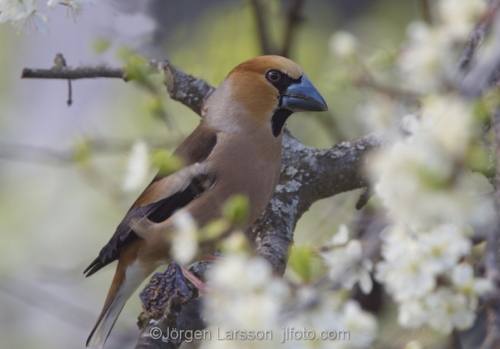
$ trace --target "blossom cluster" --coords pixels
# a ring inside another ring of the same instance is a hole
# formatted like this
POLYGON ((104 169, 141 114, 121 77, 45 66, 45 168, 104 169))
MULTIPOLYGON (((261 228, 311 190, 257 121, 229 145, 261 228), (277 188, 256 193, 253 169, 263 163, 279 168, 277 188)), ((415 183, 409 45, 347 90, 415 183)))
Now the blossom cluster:
MULTIPOLYGON (((23 29, 25 27, 34 27, 44 33, 48 31, 47 24, 49 18, 45 15, 39 12, 37 0, 4 0, 0 2, 0 23, 9 23, 19 30, 23 29)), ((68 0, 64 1, 58 0, 47 0, 47 6, 53 10, 59 4, 67 5, 74 15, 79 13, 86 4, 93 3, 95 0, 68 0)))
POLYGON ((408 39, 395 62, 395 73, 404 91, 409 91, 418 97, 419 104, 403 103, 392 98, 384 97, 370 101, 369 109, 371 118, 369 124, 385 127, 387 138, 386 146, 373 157, 369 166, 376 192, 386 211, 389 223, 382 234, 382 260, 376 264, 376 279, 383 284, 399 306, 398 322, 404 327, 415 328, 425 325, 440 332, 449 333, 455 328, 461 330, 471 327, 474 322, 479 296, 491 287, 486 280, 475 276, 471 265, 463 260, 471 254, 470 234, 476 224, 492 219, 491 200, 484 193, 485 178, 470 171, 467 166, 467 156, 477 132, 474 125, 475 113, 474 101, 464 99, 459 92, 459 75, 456 70, 457 45, 465 40, 473 28, 478 16, 484 11, 486 5, 483 0, 463 1, 440 0, 434 4, 438 18, 434 26, 421 22, 411 24, 408 29, 408 39), (478 201, 487 202, 478 211, 478 201))
POLYGON ((239 330, 269 331, 273 334, 264 340, 243 340, 236 338, 237 342, 231 341, 204 341, 202 348, 222 347, 261 348, 274 348, 278 345, 288 348, 365 348, 375 339, 376 329, 376 322, 373 316, 363 311, 354 300, 343 301, 335 292, 321 292, 310 286, 293 286, 285 280, 274 275, 268 262, 258 257, 251 257, 247 254, 237 253, 230 253, 214 266, 209 275, 209 280, 212 290, 207 296, 205 315, 213 331, 223 332, 239 330), (333 339, 323 338, 286 338, 285 329, 304 329, 309 333, 319 334, 329 332, 342 333, 342 331, 348 333, 348 340, 340 338, 333 339))
POLYGON ((327 266, 329 270, 329 278, 334 284, 339 283, 344 289, 351 290, 356 283, 359 283, 360 289, 366 294, 370 293, 373 286, 370 274, 373 268, 373 264, 371 260, 363 257, 361 242, 356 239, 349 240, 347 227, 343 224, 337 233, 333 237, 327 251, 321 252, 320 255, 327 266))
MULTIPOLYGON (((406 43, 394 56, 393 61, 378 71, 371 62, 386 54, 378 52, 364 63, 354 50, 359 46, 352 35, 345 33, 333 35, 330 45, 333 53, 352 67, 353 58, 362 68, 363 73, 396 87, 394 91, 378 91, 358 109, 368 131, 383 134, 384 148, 370 157, 368 166, 376 195, 387 215, 388 224, 382 233, 381 261, 375 264, 375 277, 392 296, 399 309, 398 324, 408 328, 417 328, 425 325, 443 333, 470 328, 474 324, 479 296, 491 289, 487 279, 475 276, 470 256, 472 248, 471 235, 476 227, 485 228, 494 218, 491 186, 483 175, 471 171, 472 163, 479 160, 471 155, 477 146, 480 133, 477 101, 464 98, 460 91, 462 75, 458 70, 457 56, 480 18, 486 12, 487 2, 483 0, 441 0, 430 3, 433 16, 433 24, 417 21, 408 26, 406 43)), ((368 288, 364 275, 370 268, 359 272, 363 262, 358 240, 344 241, 339 251, 332 250, 324 257, 330 269, 330 275, 347 289, 359 280, 361 288, 368 288), (349 271, 349 276, 343 275, 341 269, 349 271)))

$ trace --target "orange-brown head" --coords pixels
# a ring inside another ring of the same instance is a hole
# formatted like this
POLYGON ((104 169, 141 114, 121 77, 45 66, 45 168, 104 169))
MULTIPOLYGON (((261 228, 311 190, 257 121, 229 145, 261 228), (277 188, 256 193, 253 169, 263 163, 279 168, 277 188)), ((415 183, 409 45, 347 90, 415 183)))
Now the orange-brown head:
POLYGON ((256 129, 267 128, 277 137, 281 131, 286 120, 293 112, 308 111, 327 111, 327 105, 319 93, 309 80, 299 65, 289 59, 278 56, 260 56, 242 63, 233 69, 210 98, 208 102, 207 122, 216 128, 226 132, 244 133, 252 132, 256 129))

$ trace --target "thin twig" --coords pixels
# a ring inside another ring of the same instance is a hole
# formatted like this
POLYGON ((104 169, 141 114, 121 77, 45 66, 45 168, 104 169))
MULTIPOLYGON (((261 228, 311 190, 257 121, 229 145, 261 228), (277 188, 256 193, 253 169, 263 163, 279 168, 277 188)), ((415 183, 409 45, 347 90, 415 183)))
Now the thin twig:
POLYGON ((296 30, 302 21, 303 19, 301 15, 302 5, 303 7, 304 0, 294 0, 287 14, 287 21, 284 36, 284 40, 281 52, 281 56, 288 57, 290 56, 291 47, 294 40, 293 40, 295 36, 296 30))
MULTIPOLYGON (((75 162, 74 156, 78 150, 78 147, 62 150, 58 150, 40 146, 14 143, 4 142, 0 142, 0 159, 16 161, 30 162, 43 165, 56 166, 73 165, 75 162)), ((136 140, 102 139, 84 139, 85 148, 93 155, 111 155, 128 153, 136 140)), ((148 140, 148 146, 152 148, 159 148, 172 147, 178 144, 178 140, 148 140)))
POLYGON ((446 348, 447 349, 463 349, 463 348, 458 331, 455 328, 449 336, 448 341, 446 348))
POLYGON ((48 69, 37 69, 25 68, 22 73, 21 78, 30 78, 53 79, 69 79, 71 80, 93 78, 119 78, 125 80, 123 68, 115 68, 104 66, 96 66, 94 67, 84 67, 72 68, 68 67, 64 70, 48 69))
POLYGON ((257 33, 261 47, 261 51, 263 55, 270 55, 276 53, 271 43, 269 32, 267 24, 265 17, 265 10, 262 3, 258 0, 249 0, 254 13, 257 33))
POLYGON ((424 20, 429 24, 431 24, 433 23, 433 19, 431 7, 429 0, 419 0, 424 20))
MULTIPOLYGON (((63 54, 59 53, 57 53, 54 60, 55 66, 51 69, 55 70, 59 70, 61 71, 67 69, 67 64, 63 54)), ((68 79, 68 94, 67 105, 71 107, 72 101, 72 88, 71 81, 72 80, 68 79)))
POLYGON ((17 161, 25 161, 45 165, 58 166, 72 164, 71 153, 66 151, 60 151, 48 148, 21 144, 16 144, 0 143, 0 159, 3 159, 17 161))
POLYGON ((465 46, 460 57, 458 61, 458 67, 459 71, 463 73, 467 73, 471 68, 478 48, 481 44, 492 21, 496 13, 500 6, 500 1, 496 0, 492 0, 487 9, 476 26, 465 46))
POLYGON ((363 88, 367 88, 385 95, 391 98, 399 100, 403 100, 414 103, 420 101, 420 96, 418 93, 382 83, 374 80, 374 79, 368 76, 362 76, 352 82, 356 87, 363 88))

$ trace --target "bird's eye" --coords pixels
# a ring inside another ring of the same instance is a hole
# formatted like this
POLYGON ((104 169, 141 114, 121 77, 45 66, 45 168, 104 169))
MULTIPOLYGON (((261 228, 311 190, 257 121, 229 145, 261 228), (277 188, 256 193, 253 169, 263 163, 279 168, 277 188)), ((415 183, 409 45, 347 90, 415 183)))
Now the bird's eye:
POLYGON ((266 79, 272 83, 276 83, 280 81, 282 77, 282 73, 280 71, 272 69, 273 70, 269 70, 266 74, 266 79))

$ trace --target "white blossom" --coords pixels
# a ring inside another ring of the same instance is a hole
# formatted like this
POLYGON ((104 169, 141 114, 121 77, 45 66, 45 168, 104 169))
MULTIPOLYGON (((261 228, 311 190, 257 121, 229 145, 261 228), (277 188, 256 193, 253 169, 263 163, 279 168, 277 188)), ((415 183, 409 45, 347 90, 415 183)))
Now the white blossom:
MULTIPOLYGON (((375 278, 383 284, 399 306, 398 321, 403 327, 416 328, 425 325, 447 334, 455 328, 460 330, 468 328, 473 324, 479 296, 491 288, 487 280, 475 277, 471 266, 461 261, 471 253, 470 226, 487 226, 492 220, 490 190, 484 190, 484 183, 467 169, 470 158, 471 145, 477 132, 474 128, 476 107, 473 101, 465 99, 453 87, 459 83, 456 62, 458 51, 487 7, 485 0, 440 0, 431 4, 438 11, 433 24, 415 22, 407 27, 407 40, 398 57, 395 72, 403 89, 416 92, 419 97, 418 107, 409 102, 405 111, 405 103, 384 96, 373 100, 363 106, 363 116, 369 117, 366 123, 372 130, 385 131, 388 138, 382 149, 370 159, 369 168, 377 195, 387 212, 388 224, 382 235, 381 260, 376 266, 375 278), (393 127, 400 117, 398 133, 393 127)), ((419 344, 407 346, 418 348, 419 344)))
POLYGON ((191 262, 198 252, 198 247, 197 226, 191 214, 184 210, 181 210, 172 216, 175 229, 172 240, 171 252, 174 259, 181 264, 185 265, 191 262))
POLYGON ((314 332, 317 336, 323 331, 335 331, 339 337, 337 340, 299 340, 285 343, 287 348, 309 348, 348 349, 366 348, 374 341, 376 336, 377 324, 374 316, 362 310, 358 303, 352 300, 342 302, 341 298, 334 294, 322 294, 310 287, 305 286, 299 289, 297 293, 298 308, 303 310, 288 318, 284 324, 286 328, 295 328, 300 329, 304 328, 314 332))
POLYGON ((358 303, 351 300, 345 301, 335 292, 322 292, 311 286, 300 286, 292 293, 289 285, 281 278, 274 275, 269 264, 259 257, 250 257, 241 253, 227 255, 223 261, 215 265, 208 275, 208 282, 212 289, 207 295, 205 314, 211 329, 223 332, 234 330, 268 330, 274 333, 271 340, 204 341, 202 348, 219 348, 225 345, 229 348, 275 348, 279 346, 288 349, 309 348, 350 349, 367 348, 375 338, 377 326, 375 318, 361 309, 358 303), (306 340, 298 338, 282 341, 283 328, 299 331, 306 330, 315 335, 314 339, 306 340), (319 339, 321 331, 332 331, 339 335, 339 340, 319 339))
POLYGON ((405 349, 423 349, 423 348, 422 344, 419 341, 413 340, 409 342, 408 342, 404 348, 405 349))
POLYGON ((351 289, 358 282, 361 289, 366 294, 370 292, 372 288, 372 282, 370 274, 373 267, 371 260, 363 258, 362 249, 361 244, 359 240, 352 240, 348 241, 348 231, 346 226, 342 225, 339 229, 338 233, 333 236, 332 241, 332 247, 327 251, 320 254, 322 258, 329 269, 329 277, 332 281, 339 282, 346 289, 351 289))
POLYGON ((448 224, 434 226, 424 233, 418 235, 419 246, 422 251, 422 256, 426 259, 422 262, 428 265, 430 270, 436 275, 451 270, 459 261, 462 257, 468 255, 471 249, 472 245, 464 230, 455 225, 448 224))
POLYGON ((385 259, 377 264, 376 278, 385 284, 388 290, 397 301, 403 301, 424 296, 436 287, 436 276, 447 272, 451 272, 460 259, 470 252, 471 244, 463 230, 456 226, 450 224, 446 225, 437 225, 427 229, 419 228, 411 229, 405 225, 393 224, 384 231, 383 236, 382 256, 385 259))
POLYGON ((486 10, 486 1, 482 0, 440 0, 438 3, 438 12, 440 21, 443 28, 450 39, 451 40, 465 40, 473 30, 478 18, 486 10))
POLYGON ((402 326, 408 328, 418 328, 423 325, 424 325, 428 315, 427 310, 421 300, 422 299, 414 298, 405 300, 399 303, 398 319, 398 323, 402 326))
POLYGON ((450 74, 449 69, 453 65, 455 57, 451 54, 449 49, 451 44, 446 36, 444 32, 434 29, 423 22, 414 22, 407 28, 408 41, 401 54, 398 59, 398 66, 401 74, 402 80, 410 89, 419 91, 434 90, 440 87, 450 74))
POLYGON ((444 333, 449 333, 453 328, 462 329, 469 328, 475 319, 475 311, 477 307, 477 296, 487 291, 490 286, 488 281, 481 278, 474 278, 472 267, 465 263, 457 264, 462 257, 470 253, 471 244, 464 229, 454 225, 438 225, 423 229, 422 227, 410 229, 401 225, 392 224, 383 234, 383 240, 382 255, 384 260, 378 263, 376 277, 379 281, 385 284, 388 291, 399 304, 398 322, 404 327, 415 328, 425 325, 444 333), (453 280, 453 286, 439 286, 435 279, 440 276, 444 276, 453 280))
POLYGON ((370 314, 363 311, 358 303, 352 300, 348 300, 344 305, 342 309, 342 314, 341 321, 344 327, 350 331, 350 343, 343 343, 345 348, 366 348, 375 340, 377 326, 375 318, 370 314))
POLYGON ((368 132, 374 132, 379 133, 384 132, 394 124, 395 118, 398 114, 398 108, 394 100, 386 96, 380 95, 376 95, 365 101, 357 107, 356 113, 365 126, 368 132))
POLYGON ((24 27, 28 27, 32 25, 43 33, 47 33, 47 28, 46 23, 48 22, 48 18, 38 12, 38 8, 36 0, 4 0, 0 2, 0 23, 10 23, 19 30, 24 27))
POLYGON ((454 284, 460 292, 469 297, 469 301, 475 306, 477 306, 477 296, 481 295, 487 292, 492 290, 492 286, 490 281, 485 278, 475 278, 472 266, 466 263, 459 263, 453 270, 452 275, 452 279, 454 284))
POLYGON ((419 243, 414 236, 401 225, 392 225, 384 232, 383 236, 382 255, 384 260, 378 263, 376 270, 376 279, 385 284, 387 289, 394 297, 398 302, 416 297, 420 297, 426 294, 435 287, 436 281, 434 276, 430 269, 428 264, 424 263, 419 243))
POLYGON ((219 348, 227 342, 229 347, 253 348, 274 347, 279 339, 276 334, 280 332, 280 313, 284 299, 289 296, 289 290, 284 281, 274 276, 268 262, 258 257, 249 257, 242 254, 233 254, 225 257, 223 261, 216 264, 208 274, 208 282, 213 290, 207 294, 205 313, 208 322, 212 325, 211 330, 222 332, 230 330, 261 331, 269 330, 275 333, 273 340, 265 341, 222 341, 211 340, 203 342, 202 348, 219 348))
POLYGON ((62 3, 66 5, 72 10, 74 15, 79 14, 85 5, 92 4, 96 3, 96 0, 63 0, 65 1, 59 0, 48 0, 47 2, 47 6, 53 9, 54 8, 58 5, 62 3))
POLYGON ((387 208, 391 218, 401 223, 410 224, 417 222, 452 221, 462 217, 468 210, 468 202, 461 191, 453 190, 446 190, 454 173, 454 162, 438 147, 431 135, 424 133, 418 133, 380 152, 370 165, 377 183, 375 187, 376 192, 387 208))
POLYGON ((460 293, 456 293, 448 288, 440 287, 437 291, 430 294, 425 298, 425 303, 428 309, 428 316, 426 320, 429 323, 430 327, 444 333, 450 333, 455 326, 458 330, 463 330, 471 327, 475 319, 475 309, 470 308, 466 296, 460 293))
POLYGON ((147 180, 147 176, 150 168, 150 163, 148 153, 148 146, 143 140, 139 139, 140 140, 136 140, 132 146, 131 151, 129 156, 127 168, 123 183, 123 190, 128 191, 136 190, 144 186, 147 180))
POLYGON ((422 123, 421 132, 429 132, 437 142, 439 147, 443 149, 448 154, 452 156, 461 156, 468 148, 472 128, 473 108, 472 103, 465 101, 456 95, 450 94, 446 94, 436 95, 434 94, 427 97, 422 100, 421 118, 422 123))
POLYGON ((402 326, 410 328, 417 328, 423 325, 428 325, 435 330, 446 334, 451 332, 453 328, 463 330, 471 327, 476 317, 475 312, 476 308, 476 304, 471 304, 465 295, 455 291, 448 287, 440 287, 421 298, 417 298, 405 301, 400 304, 399 309, 398 321, 402 326))
POLYGON ((350 33, 343 31, 338 31, 331 36, 329 43, 330 48, 333 53, 340 58, 349 58, 355 55, 358 48, 358 42, 355 36, 350 33))
POLYGON ((410 113, 405 115, 401 118, 400 125, 400 127, 402 131, 410 135, 412 135, 421 130, 421 123, 418 115, 414 113, 410 113))

